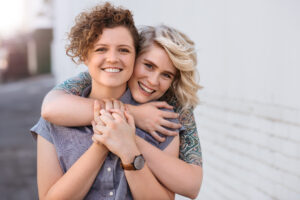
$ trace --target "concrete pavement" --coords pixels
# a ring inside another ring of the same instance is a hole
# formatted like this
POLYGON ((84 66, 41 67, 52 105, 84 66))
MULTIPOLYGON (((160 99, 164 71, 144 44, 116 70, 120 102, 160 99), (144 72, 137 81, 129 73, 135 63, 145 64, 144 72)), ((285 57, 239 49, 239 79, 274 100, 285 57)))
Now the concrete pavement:
POLYGON ((29 132, 29 130, 39 118, 40 114, 40 107, 44 96, 54 85, 54 78, 48 74, 30 78, 21 81, 0 85, 0 200, 29 200, 38 199, 37 193, 36 174, 36 143, 29 132))

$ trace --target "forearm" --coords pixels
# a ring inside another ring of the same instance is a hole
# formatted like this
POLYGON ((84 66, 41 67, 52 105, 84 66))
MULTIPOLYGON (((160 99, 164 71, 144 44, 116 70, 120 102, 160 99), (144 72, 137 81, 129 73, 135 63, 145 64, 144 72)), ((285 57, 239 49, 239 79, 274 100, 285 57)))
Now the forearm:
POLYGON ((45 199, 83 199, 86 195, 90 189, 102 165, 106 158, 108 152, 107 148, 102 145, 97 144, 93 143, 89 149, 82 155, 64 175, 50 188, 45 199))
MULTIPOLYGON (((124 170, 127 181, 134 199, 140 200, 145 200, 149 199, 150 200, 155 199, 159 200, 160 199, 164 200, 169 199, 174 199, 174 194, 169 191, 159 183, 150 170, 147 165, 147 163, 145 163, 144 167, 140 170, 124 170)), ((123 163, 130 163, 133 159, 133 155, 138 155, 141 153, 138 149, 137 151, 133 151, 134 153, 130 157, 129 159, 124 158, 126 159, 121 158, 121 159, 123 163)))
POLYGON ((147 162, 149 167, 158 180, 169 189, 174 192, 190 198, 196 198, 199 192, 202 181, 202 167, 200 166, 189 164, 181 160, 162 151, 138 137, 137 138, 137 142, 138 146, 145 158, 147 162))
POLYGON ((174 193, 172 193, 162 186, 153 175, 149 168, 148 167, 146 163, 142 170, 131 171, 125 170, 125 175, 134 199, 139 200, 145 200, 149 199, 150 200, 154 199, 158 200, 160 199, 164 200, 169 199, 174 199, 174 193))
POLYGON ((57 125, 66 126, 81 126, 90 125, 93 118, 93 110, 94 100, 88 98, 84 98, 77 96, 69 94, 61 90, 51 90, 46 96, 43 101, 41 113, 42 117, 48 121, 57 125))

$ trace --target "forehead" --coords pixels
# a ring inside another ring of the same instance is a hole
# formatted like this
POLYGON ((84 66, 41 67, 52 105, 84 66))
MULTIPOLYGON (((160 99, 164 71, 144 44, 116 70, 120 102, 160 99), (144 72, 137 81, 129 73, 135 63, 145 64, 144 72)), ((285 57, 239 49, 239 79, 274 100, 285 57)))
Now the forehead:
POLYGON ((102 33, 99 37, 97 41, 96 40, 95 45, 101 44, 110 45, 123 45, 134 46, 133 38, 130 32, 127 27, 121 26, 116 26, 118 27, 110 28, 103 28, 102 33))
POLYGON ((155 43, 150 46, 140 55, 138 59, 142 59, 144 61, 149 61, 156 65, 157 68, 161 71, 168 71, 174 73, 176 72, 176 69, 173 64, 169 56, 165 50, 161 47, 155 43))

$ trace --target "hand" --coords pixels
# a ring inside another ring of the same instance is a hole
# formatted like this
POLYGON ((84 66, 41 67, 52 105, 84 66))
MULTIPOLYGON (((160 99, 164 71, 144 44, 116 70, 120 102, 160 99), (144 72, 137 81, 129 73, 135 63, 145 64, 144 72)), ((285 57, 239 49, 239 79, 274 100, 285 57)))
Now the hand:
POLYGON ((126 111, 124 112, 117 109, 111 109, 111 113, 105 110, 100 110, 100 117, 99 117, 102 122, 102 124, 97 123, 93 123, 93 127, 95 132, 93 139, 98 141, 105 145, 110 151, 120 157, 122 161, 131 162, 133 158, 139 151, 136 144, 135 137, 135 126, 133 117, 126 111))
POLYGON ((104 109, 107 110, 114 109, 118 109, 122 111, 125 111, 125 107, 126 108, 124 104, 122 104, 124 103, 120 101, 115 99, 104 99, 101 101, 104 101, 104 106, 105 104, 104 109))
MULTIPOLYGON (((102 123, 99 117, 100 117, 100 110, 102 109, 106 109, 104 110, 110 111, 112 109, 118 109, 122 111, 123 111, 127 110, 125 105, 121 101, 113 99, 104 99, 102 100, 95 100, 94 103, 94 120, 93 120, 95 123, 102 124, 102 123)), ((124 116, 122 112, 122 116, 124 119, 124 116)))
POLYGON ((178 134, 178 132, 166 129, 168 128, 173 129, 177 129, 181 127, 181 125, 167 120, 169 117, 169 119, 174 118, 172 119, 178 118, 179 114, 172 112, 161 110, 158 108, 164 108, 172 110, 174 108, 165 102, 161 102, 157 101, 159 102, 153 102, 147 103, 137 106, 129 106, 131 112, 133 113, 136 124, 138 127, 144 130, 150 134, 157 140, 161 142, 162 142, 166 139, 160 136, 159 136, 157 132, 169 136, 173 136, 178 134))

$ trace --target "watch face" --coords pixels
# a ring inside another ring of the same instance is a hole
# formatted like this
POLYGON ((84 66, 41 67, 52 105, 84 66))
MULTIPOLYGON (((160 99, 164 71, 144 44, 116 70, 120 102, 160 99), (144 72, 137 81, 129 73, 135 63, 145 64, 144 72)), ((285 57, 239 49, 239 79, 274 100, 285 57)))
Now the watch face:
POLYGON ((137 156, 136 156, 134 160, 134 165, 135 169, 139 170, 143 168, 145 161, 143 156, 141 155, 137 156))

